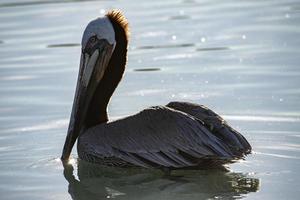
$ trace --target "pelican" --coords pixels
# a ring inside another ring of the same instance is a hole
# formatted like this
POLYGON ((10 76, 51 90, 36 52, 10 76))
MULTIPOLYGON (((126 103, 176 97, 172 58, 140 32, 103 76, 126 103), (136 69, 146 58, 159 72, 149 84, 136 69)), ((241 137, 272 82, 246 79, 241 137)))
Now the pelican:
POLYGON ((109 121, 107 111, 109 101, 114 91, 122 78, 126 66, 129 34, 128 21, 120 10, 111 10, 104 16, 91 21, 87 26, 82 37, 82 51, 78 78, 68 131, 61 158, 64 162, 69 159, 74 144, 77 139, 77 149, 79 158, 89 162, 110 166, 156 168, 164 170, 213 168, 242 159, 251 152, 251 146, 241 134, 232 128, 217 114, 205 106, 186 102, 171 102, 164 106, 156 106, 150 107, 134 115, 113 121, 109 121))

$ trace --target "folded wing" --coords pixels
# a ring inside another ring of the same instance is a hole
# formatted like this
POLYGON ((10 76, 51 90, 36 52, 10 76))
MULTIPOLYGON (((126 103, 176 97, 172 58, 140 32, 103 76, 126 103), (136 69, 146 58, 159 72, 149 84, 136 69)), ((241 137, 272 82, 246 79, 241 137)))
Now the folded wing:
POLYGON ((228 124, 223 118, 210 109, 202 105, 186 102, 171 102, 165 106, 188 114, 202 121, 204 124, 210 131, 213 134, 221 140, 226 143, 226 145, 230 148, 232 153, 237 157, 241 157, 251 152, 251 147, 247 140, 237 131, 230 126, 228 124))
POLYGON ((199 166, 207 161, 212 161, 212 163, 219 163, 223 164, 232 160, 238 158, 227 143, 211 132, 204 122, 189 114, 170 108, 162 106, 157 106, 146 109, 139 113, 129 117, 93 127, 88 130, 80 137, 79 144, 79 151, 83 151, 79 155, 88 154, 102 160, 114 158, 114 160, 121 160, 134 165, 145 167, 189 168, 199 166))

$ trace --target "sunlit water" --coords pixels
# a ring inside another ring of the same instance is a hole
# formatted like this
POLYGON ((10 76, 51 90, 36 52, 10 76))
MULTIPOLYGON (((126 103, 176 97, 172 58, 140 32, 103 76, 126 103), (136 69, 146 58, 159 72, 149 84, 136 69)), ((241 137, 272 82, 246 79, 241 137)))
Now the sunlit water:
POLYGON ((125 1, 19 0, 0 0, 0 199, 105 199, 109 198, 122 199, 240 199, 298 199, 300 190, 299 175, 300 161, 300 2, 295 0, 234 1, 213 0, 144 1, 130 0, 125 1), (59 159, 66 133, 75 87, 79 63, 80 43, 83 30, 88 21, 104 13, 111 8, 121 8, 129 19, 131 27, 131 38, 127 71, 110 104, 109 112, 112 119, 135 113, 148 106, 165 104, 172 100, 190 101, 206 105, 220 114, 246 136, 255 151, 246 160, 230 166, 231 172, 211 171, 184 171, 176 172, 174 177, 165 177, 158 171, 113 169, 91 165, 78 160, 74 149, 72 164, 64 168, 59 159))

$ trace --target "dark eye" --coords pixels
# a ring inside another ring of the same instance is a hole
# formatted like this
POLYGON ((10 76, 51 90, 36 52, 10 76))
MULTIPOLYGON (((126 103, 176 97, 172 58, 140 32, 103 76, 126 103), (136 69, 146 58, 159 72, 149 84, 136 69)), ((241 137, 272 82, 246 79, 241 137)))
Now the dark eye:
POLYGON ((97 42, 96 41, 96 36, 94 36, 90 38, 90 42, 93 43, 97 42))

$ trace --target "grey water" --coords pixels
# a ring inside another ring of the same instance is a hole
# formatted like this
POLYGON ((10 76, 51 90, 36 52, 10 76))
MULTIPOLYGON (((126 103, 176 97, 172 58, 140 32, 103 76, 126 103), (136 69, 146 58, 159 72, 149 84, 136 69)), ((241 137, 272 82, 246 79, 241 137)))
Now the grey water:
POLYGON ((294 0, 250 0, 246 1, 232 0, 168 0, 164 1, 112 0, 87 1, 73 0, 0 0, 0 199, 10 200, 23 199, 129 199, 156 200, 183 199, 298 199, 300 190, 299 175, 300 161, 300 1, 294 0), (76 147, 73 151, 71 164, 64 168, 59 159, 66 134, 78 72, 80 51, 80 42, 83 30, 90 20, 103 15, 111 8, 121 8, 130 22, 131 32, 128 63, 125 75, 109 104, 109 116, 113 119, 132 114, 152 105, 163 105, 175 100, 189 101, 205 105, 221 115, 247 138, 253 147, 253 153, 244 160, 229 166, 230 172, 209 170, 175 172, 173 177, 165 177, 159 171, 130 169, 108 168, 89 164, 77 159, 76 147))

